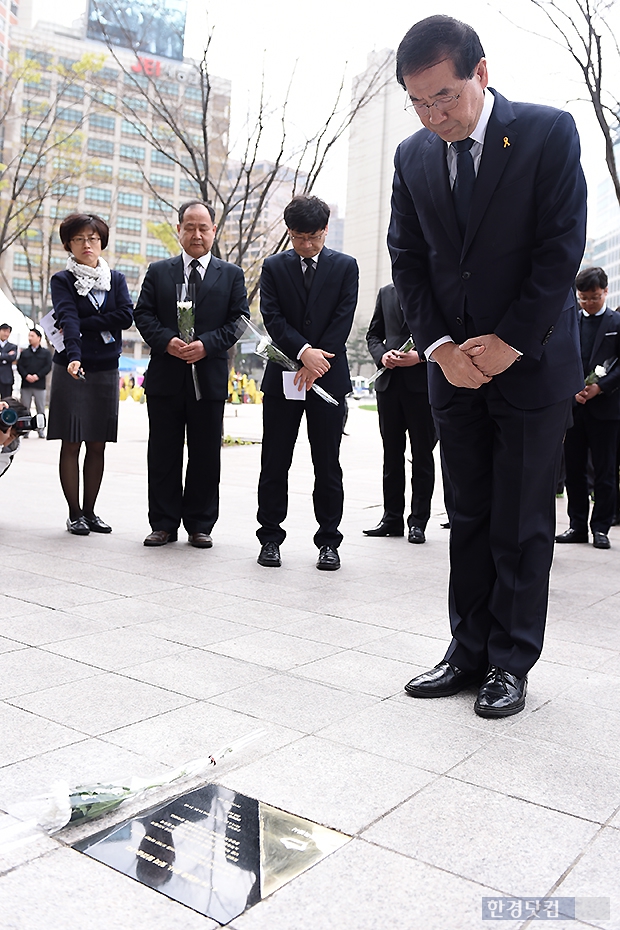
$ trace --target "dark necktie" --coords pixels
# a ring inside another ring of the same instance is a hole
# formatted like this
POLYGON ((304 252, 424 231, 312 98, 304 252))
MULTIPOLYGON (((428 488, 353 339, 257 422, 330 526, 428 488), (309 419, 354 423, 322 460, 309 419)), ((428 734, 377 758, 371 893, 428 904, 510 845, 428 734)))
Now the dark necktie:
POLYGON ((307 294, 310 292, 316 271, 316 267, 313 258, 304 258, 303 260, 306 267, 304 274, 304 286, 307 294))
POLYGON ((602 320, 602 316, 598 317, 593 315, 582 316, 580 331, 582 364, 583 363, 584 376, 590 374, 591 369, 590 364, 590 360, 597 332, 602 320))
POLYGON ((476 178, 473 160, 470 150, 475 140, 468 138, 451 144, 457 154, 457 172, 452 192, 457 220, 462 235, 464 235, 466 227, 476 178))
POLYGON ((202 278, 198 270, 200 263, 199 259, 193 259, 190 263, 191 271, 188 278, 188 286, 194 288, 194 294, 197 294, 202 282, 202 278))

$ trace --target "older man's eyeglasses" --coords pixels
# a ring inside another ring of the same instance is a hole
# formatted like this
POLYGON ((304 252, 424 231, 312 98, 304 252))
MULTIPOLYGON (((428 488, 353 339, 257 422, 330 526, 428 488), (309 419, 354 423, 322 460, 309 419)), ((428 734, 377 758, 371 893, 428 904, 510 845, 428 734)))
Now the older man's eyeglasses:
POLYGON ((289 238, 294 242, 302 243, 319 244, 325 234, 325 230, 323 230, 317 234, 311 235, 301 235, 289 232, 289 238))
POLYGON ((407 95, 404 106, 404 110, 410 112, 415 111, 421 117, 430 116, 432 108, 442 113, 450 111, 456 107, 461 96, 464 88, 470 78, 467 78, 459 95, 448 95, 440 97, 431 104, 416 103, 407 95))

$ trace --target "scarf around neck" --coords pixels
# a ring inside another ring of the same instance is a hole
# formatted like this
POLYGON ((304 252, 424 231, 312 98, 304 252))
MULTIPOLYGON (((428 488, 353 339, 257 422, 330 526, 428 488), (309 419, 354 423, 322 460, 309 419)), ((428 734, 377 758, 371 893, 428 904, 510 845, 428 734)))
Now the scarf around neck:
POLYGON ((87 296, 92 289, 107 291, 111 290, 111 274, 109 266, 103 258, 98 258, 98 265, 94 268, 77 262, 73 255, 69 255, 67 262, 67 270, 71 272, 76 278, 74 283, 77 291, 80 296, 87 296))

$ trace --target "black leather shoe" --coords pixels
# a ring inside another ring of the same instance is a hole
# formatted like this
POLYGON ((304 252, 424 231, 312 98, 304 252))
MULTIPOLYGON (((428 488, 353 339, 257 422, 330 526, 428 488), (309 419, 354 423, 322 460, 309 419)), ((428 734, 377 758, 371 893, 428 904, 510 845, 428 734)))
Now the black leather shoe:
POLYGON ((188 541, 191 546, 204 549, 211 548, 213 544, 211 536, 205 533, 195 533, 193 534, 188 534, 188 541))
POLYGON ((67 530, 74 535, 89 535, 90 529, 85 517, 82 515, 75 520, 67 519, 66 524, 67 530))
POLYGON ((318 559, 316 565, 317 569, 325 571, 333 571, 338 570, 341 566, 340 559, 337 550, 329 546, 324 546, 320 549, 318 559))
POLYGON ((418 544, 425 543, 426 539, 425 534, 421 527, 413 526, 409 528, 408 537, 408 542, 411 543, 418 544))
POLYGON ((587 531, 582 531, 569 528, 569 529, 560 534, 555 536, 555 543, 588 543, 588 535, 587 531))
POLYGON ((404 534, 404 527, 402 523, 398 524, 382 519, 377 526, 371 529, 362 531, 365 536, 372 537, 402 537, 404 534))
POLYGON ((600 532, 594 532, 593 537, 593 544, 594 548, 601 549, 609 549, 611 546, 610 541, 607 534, 600 532))
POLYGON ((151 547, 158 547, 166 545, 168 543, 177 541, 177 532, 168 532, 164 530, 153 530, 144 540, 144 546, 151 547))
POLYGON ((265 567, 280 567, 282 563, 281 560, 279 546, 274 542, 268 542, 263 544, 257 560, 258 564, 265 567))
POLYGON ((474 709, 479 716, 489 718, 500 718, 516 714, 524 710, 527 685, 527 677, 519 678, 507 671, 495 666, 491 666, 480 688, 474 709))
POLYGON ((112 528, 103 521, 98 516, 94 515, 84 515, 84 518, 89 528, 92 532, 103 533, 112 533, 112 528))
POLYGON ((478 672, 466 672, 444 660, 432 669, 413 678, 405 687, 405 691, 414 697, 429 698, 449 696, 458 693, 474 684, 479 685, 482 675, 478 672))

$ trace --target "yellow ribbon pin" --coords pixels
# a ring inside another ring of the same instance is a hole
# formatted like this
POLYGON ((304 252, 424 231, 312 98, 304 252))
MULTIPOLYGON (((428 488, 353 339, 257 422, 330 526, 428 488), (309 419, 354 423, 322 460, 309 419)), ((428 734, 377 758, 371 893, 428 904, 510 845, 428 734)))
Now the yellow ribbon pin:
POLYGON ((507 136, 506 135, 503 139, 504 147, 505 148, 511 145, 510 144, 510 143, 507 136))

